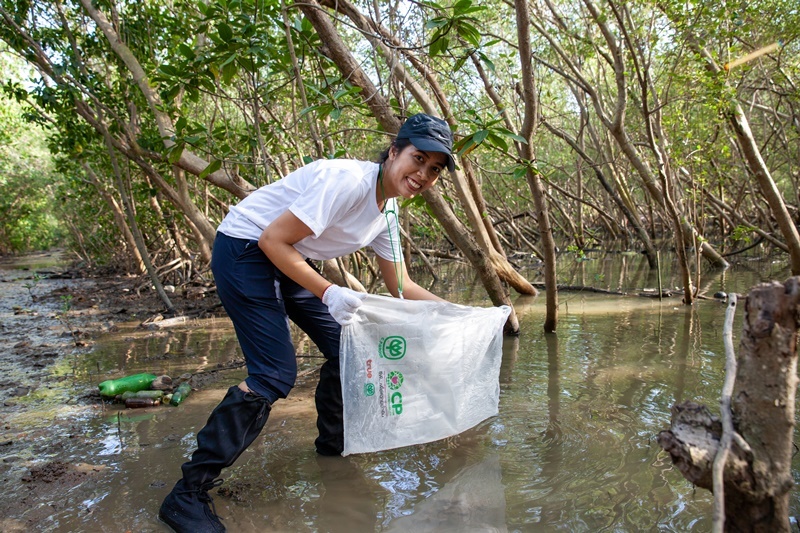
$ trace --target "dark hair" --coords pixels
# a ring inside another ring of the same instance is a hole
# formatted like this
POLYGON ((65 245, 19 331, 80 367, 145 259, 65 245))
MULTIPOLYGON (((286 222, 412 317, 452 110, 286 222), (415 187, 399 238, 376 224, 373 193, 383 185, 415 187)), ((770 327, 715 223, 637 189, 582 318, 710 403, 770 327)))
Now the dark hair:
POLYGON ((400 152, 408 146, 412 144, 409 139, 395 139, 384 151, 380 153, 376 162, 380 164, 384 164, 388 160, 389 154, 392 148, 393 147, 397 149, 398 153, 400 152))

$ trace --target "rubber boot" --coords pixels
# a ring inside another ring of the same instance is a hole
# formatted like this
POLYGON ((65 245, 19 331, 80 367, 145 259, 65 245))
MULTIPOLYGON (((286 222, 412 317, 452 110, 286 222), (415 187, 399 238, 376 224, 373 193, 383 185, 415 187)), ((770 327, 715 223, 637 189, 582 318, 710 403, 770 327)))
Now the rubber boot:
POLYGON ((164 500, 159 511, 159 518, 178 533, 220 533, 226 531, 216 513, 208 490, 221 484, 222 480, 216 479, 222 469, 233 464, 241 454, 257 437, 265 424, 271 409, 271 403, 261 396, 242 391, 238 386, 232 386, 225 397, 212 412, 205 426, 197 435, 198 447, 190 460, 182 465, 183 478, 177 482, 171 493, 164 500))
POLYGON ((339 358, 331 358, 322 365, 318 384, 315 394, 315 402, 318 415, 317 424, 319 435, 315 442, 316 452, 324 456, 336 456, 342 454, 344 447, 343 402, 339 358))

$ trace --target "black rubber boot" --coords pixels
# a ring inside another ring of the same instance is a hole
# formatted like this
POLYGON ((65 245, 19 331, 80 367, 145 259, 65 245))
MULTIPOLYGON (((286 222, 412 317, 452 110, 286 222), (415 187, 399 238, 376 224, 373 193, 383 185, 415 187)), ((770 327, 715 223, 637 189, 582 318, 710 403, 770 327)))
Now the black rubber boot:
POLYGON ((315 394, 315 402, 318 415, 317 426, 320 435, 315 441, 316 452, 324 456, 340 456, 344 448, 343 403, 340 370, 340 358, 330 358, 322 365, 318 384, 315 394))
POLYGON ((208 491, 223 482, 217 478, 223 468, 230 467, 259 434, 266 422, 271 408, 270 402, 261 396, 242 391, 238 386, 232 386, 225 397, 211 414, 205 426, 197 435, 198 448, 193 454, 191 460, 182 465, 183 478, 177 482, 171 493, 163 500, 158 517, 178 533, 220 533, 226 531, 216 513, 208 491))

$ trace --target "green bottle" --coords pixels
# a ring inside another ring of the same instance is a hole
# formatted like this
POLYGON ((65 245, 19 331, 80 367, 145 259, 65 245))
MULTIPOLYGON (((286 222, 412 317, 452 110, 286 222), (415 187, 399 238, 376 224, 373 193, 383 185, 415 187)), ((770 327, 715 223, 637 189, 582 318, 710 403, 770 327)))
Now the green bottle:
POLYGON ((150 388, 151 383, 155 380, 157 376, 147 373, 143 373, 112 380, 107 380, 99 384, 98 387, 102 396, 112 397, 130 391, 134 392, 150 388))
POLYGON ((180 405, 191 392, 191 387, 188 382, 185 382, 180 385, 177 388, 174 392, 170 401, 170 405, 176 406, 180 405))
POLYGON ((125 401, 131 398, 146 398, 157 399, 161 400, 164 395, 164 391, 160 390, 141 390, 136 392, 132 391, 126 391, 120 396, 120 400, 125 401))

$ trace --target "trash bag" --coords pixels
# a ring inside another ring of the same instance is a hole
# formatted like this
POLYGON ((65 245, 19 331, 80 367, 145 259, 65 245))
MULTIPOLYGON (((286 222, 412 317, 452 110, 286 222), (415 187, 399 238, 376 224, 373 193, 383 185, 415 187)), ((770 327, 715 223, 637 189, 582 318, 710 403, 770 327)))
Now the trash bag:
POLYGON ((498 413, 499 395, 499 373, 502 355, 502 328, 511 310, 506 306, 487 308, 472 307, 443 302, 401 300, 369 294, 357 312, 355 323, 342 328, 341 345, 341 368, 344 408, 344 455, 377 451, 434 441, 460 433, 498 413))

